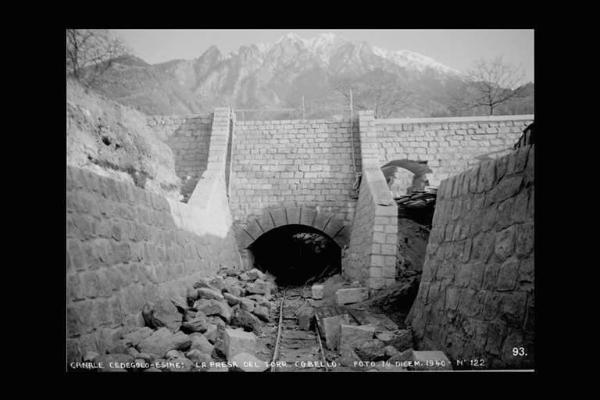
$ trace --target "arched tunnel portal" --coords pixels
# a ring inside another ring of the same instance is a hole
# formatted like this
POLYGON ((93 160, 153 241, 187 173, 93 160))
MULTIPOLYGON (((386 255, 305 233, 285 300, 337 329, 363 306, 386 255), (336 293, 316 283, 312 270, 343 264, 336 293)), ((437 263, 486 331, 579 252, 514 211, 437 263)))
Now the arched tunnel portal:
POLYGON ((273 275, 280 286, 297 286, 313 283, 337 273, 341 273, 342 249, 349 241, 349 227, 333 214, 327 213, 311 207, 295 207, 265 210, 260 218, 251 218, 244 224, 234 224, 236 235, 246 268, 254 267, 273 275))

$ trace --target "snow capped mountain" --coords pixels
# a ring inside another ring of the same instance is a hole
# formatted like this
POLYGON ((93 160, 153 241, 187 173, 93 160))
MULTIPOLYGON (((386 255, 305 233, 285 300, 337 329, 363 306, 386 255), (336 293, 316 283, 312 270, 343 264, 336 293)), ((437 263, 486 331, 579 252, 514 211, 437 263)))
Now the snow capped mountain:
POLYGON ((427 68, 431 68, 446 74, 461 75, 463 73, 438 62, 432 58, 408 50, 390 51, 377 47, 373 47, 374 53, 379 56, 385 58, 394 62, 400 66, 421 71, 427 68))
POLYGON ((306 52, 311 56, 319 60, 322 65, 327 66, 340 48, 345 45, 353 45, 358 49, 363 49, 367 52, 396 64, 397 66, 418 71, 423 71, 429 68, 445 74, 461 75, 461 72, 445 65, 431 58, 409 50, 392 51, 369 45, 370 44, 364 42, 358 43, 353 43, 333 33, 323 33, 317 36, 307 39, 302 37, 295 33, 291 32, 283 36, 273 43, 260 43, 255 46, 263 60, 275 48, 282 46, 289 46, 289 50, 293 51, 294 47, 299 52, 306 52))
POLYGON ((238 108, 270 108, 297 107, 304 97, 308 102, 336 105, 339 101, 334 86, 335 81, 340 78, 358 81, 369 79, 369 74, 395 76, 399 85, 415 96, 407 112, 411 116, 424 116, 446 112, 447 90, 464 82, 464 74, 429 57, 409 50, 389 50, 374 46, 366 42, 354 42, 333 33, 324 33, 307 39, 295 33, 288 33, 272 43, 260 43, 241 46, 238 50, 223 54, 215 45, 209 48, 197 58, 192 60, 175 60, 152 65, 137 59, 128 61, 126 57, 115 61, 114 65, 95 84, 96 88, 109 97, 135 107, 149 114, 178 114, 206 112, 217 106, 231 105, 238 108))

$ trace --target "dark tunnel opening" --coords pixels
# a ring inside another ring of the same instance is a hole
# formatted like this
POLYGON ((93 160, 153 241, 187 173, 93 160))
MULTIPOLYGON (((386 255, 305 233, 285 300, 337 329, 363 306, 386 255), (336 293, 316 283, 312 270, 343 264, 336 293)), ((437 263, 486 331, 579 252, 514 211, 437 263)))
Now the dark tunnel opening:
POLYGON ((312 227, 301 225, 286 225, 272 230, 264 234, 248 247, 254 259, 254 266, 264 272, 268 272, 274 276, 278 285, 291 287, 314 283, 330 276, 341 272, 341 249, 332 239, 322 232, 312 227))

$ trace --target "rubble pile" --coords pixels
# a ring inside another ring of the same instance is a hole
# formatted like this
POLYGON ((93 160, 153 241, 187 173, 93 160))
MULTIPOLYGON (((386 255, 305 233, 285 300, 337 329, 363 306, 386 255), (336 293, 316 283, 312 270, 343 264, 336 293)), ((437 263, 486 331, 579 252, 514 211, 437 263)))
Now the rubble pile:
POLYGON ((83 362, 98 365, 97 371, 142 371, 146 372, 177 371, 266 371, 266 363, 257 358, 257 338, 266 322, 270 322, 270 312, 274 305, 272 294, 276 288, 273 277, 255 269, 242 272, 223 267, 214 278, 202 278, 189 287, 186 296, 186 304, 164 298, 152 303, 146 303, 141 311, 145 327, 120 328, 105 354, 90 352, 84 355, 83 362))
MULTIPOLYGON (((409 329, 404 329, 386 315, 368 306, 382 301, 385 297, 375 296, 369 299, 369 294, 365 287, 345 287, 337 289, 333 297, 337 300, 335 305, 325 305, 320 298, 323 287, 315 284, 312 288, 313 298, 310 304, 299 309, 296 314, 300 329, 307 330, 312 329, 312 319, 316 321, 330 359, 334 359, 342 368, 337 370, 378 371, 392 371, 452 369, 450 362, 443 352, 435 351, 415 351, 413 332, 409 329)), ((405 285, 404 290, 413 285, 405 285)))

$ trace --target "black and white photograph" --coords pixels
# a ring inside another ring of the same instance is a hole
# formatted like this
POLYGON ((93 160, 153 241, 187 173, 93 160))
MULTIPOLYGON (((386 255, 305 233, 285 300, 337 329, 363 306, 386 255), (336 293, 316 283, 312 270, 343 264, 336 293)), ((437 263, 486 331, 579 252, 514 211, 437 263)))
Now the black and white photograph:
POLYGON ((65 28, 66 156, 65 372, 70 375, 109 372, 141 373, 204 372, 271 373, 290 372, 409 373, 504 372, 536 373, 534 238, 535 136, 534 89, 534 29, 85 29, 65 28))

